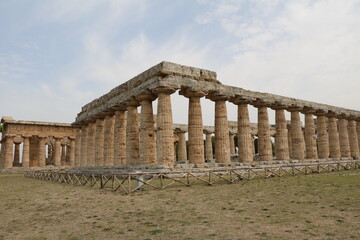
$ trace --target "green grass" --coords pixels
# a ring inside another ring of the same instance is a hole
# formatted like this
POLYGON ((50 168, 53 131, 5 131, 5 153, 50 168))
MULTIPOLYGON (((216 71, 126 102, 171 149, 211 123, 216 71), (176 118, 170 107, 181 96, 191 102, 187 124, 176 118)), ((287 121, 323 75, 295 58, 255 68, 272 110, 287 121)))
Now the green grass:
POLYGON ((236 184, 222 184, 214 186, 196 185, 189 187, 174 187, 164 190, 140 191, 130 196, 126 196, 103 189, 75 186, 25 178, 20 175, 0 174, 0 239, 197 239, 359 239, 360 231, 360 170, 351 170, 331 173, 267 179, 257 179, 236 184))

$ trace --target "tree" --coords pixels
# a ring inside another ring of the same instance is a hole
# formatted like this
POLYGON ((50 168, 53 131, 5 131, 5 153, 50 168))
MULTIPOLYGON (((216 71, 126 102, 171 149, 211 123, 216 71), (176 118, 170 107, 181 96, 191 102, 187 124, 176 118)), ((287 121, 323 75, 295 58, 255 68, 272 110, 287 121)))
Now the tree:
POLYGON ((0 124, 0 133, 4 132, 3 131, 3 126, 4 125, 0 124))

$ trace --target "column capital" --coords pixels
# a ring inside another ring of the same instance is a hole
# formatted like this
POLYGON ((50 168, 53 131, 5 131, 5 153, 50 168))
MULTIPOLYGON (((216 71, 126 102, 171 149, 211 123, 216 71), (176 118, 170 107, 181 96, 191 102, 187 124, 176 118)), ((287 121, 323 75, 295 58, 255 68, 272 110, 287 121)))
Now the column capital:
POLYGON ((231 97, 229 101, 236 105, 247 104, 249 104, 256 100, 255 98, 251 99, 249 98, 245 98, 241 96, 234 96, 236 97, 231 97))
POLYGON ((115 112, 120 111, 126 111, 127 109, 127 108, 126 104, 122 103, 120 104, 119 104, 112 106, 109 108, 110 110, 115 112))
POLYGON ((315 109, 311 107, 304 106, 301 111, 301 113, 306 114, 315 114, 316 113, 316 109, 315 109))
POLYGON ((214 132, 210 130, 206 129, 203 129, 203 133, 206 134, 213 134, 214 132))
POLYGON ((125 103, 127 107, 136 107, 140 106, 139 100, 138 102, 133 96, 132 98, 128 99, 125 103))
POLYGON ((231 97, 223 94, 219 92, 210 92, 206 97, 207 99, 211 99, 210 100, 215 102, 220 101, 226 101, 230 100, 231 97))
POLYGON ((285 104, 276 102, 270 106, 271 109, 276 110, 288 110, 289 108, 289 106, 285 104))
POLYGON ((158 95, 162 93, 170 95, 171 94, 175 92, 177 90, 171 87, 161 86, 159 87, 158 87, 154 89, 151 90, 152 93, 156 95, 158 95))
POLYGON ((251 103, 254 107, 258 108, 263 107, 271 107, 274 103, 275 102, 271 102, 264 99, 257 98, 256 101, 255 101, 251 103))
POLYGON ((149 101, 153 101, 158 97, 150 91, 148 90, 146 90, 146 91, 136 96, 135 97, 138 102, 144 101, 145 100, 149 101))
POLYGON ((184 88, 179 91, 179 95, 182 95, 187 98, 195 97, 200 98, 204 97, 207 94, 205 93, 206 92, 193 90, 189 88, 184 88))
POLYGON ((304 107, 296 106, 292 105, 294 106, 289 106, 286 110, 289 112, 302 112, 303 108, 304 107))

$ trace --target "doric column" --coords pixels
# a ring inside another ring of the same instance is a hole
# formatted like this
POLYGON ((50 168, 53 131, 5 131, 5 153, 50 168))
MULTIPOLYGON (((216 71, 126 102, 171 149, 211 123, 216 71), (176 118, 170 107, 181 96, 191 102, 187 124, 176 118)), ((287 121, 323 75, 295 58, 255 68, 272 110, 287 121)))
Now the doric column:
POLYGON ((262 161, 272 161, 272 147, 270 133, 270 127, 267 107, 262 105, 256 105, 255 107, 259 108, 258 109, 258 140, 259 160, 262 161))
POLYGON ((204 149, 203 128, 202 116, 201 103, 200 98, 204 97, 205 93, 201 91, 193 91, 189 89, 184 89, 179 92, 179 94, 189 98, 188 113, 188 137, 189 159, 189 163, 198 164, 204 164, 204 149))
POLYGON ((139 103, 134 100, 132 101, 127 102, 127 117, 126 138, 126 164, 129 165, 137 165, 141 164, 139 156, 139 123, 137 107, 139 106, 139 103))
POLYGON ((114 141, 114 162, 115 166, 125 165, 126 163, 126 111, 125 113, 126 108, 115 112, 114 141))
POLYGON ((170 95, 175 92, 175 89, 168 87, 160 87, 153 90, 154 94, 158 95, 157 120, 157 159, 158 164, 167 165, 173 165, 175 162, 174 155, 173 132, 173 126, 172 113, 171 100, 170 95))
POLYGON ((104 166, 104 119, 98 118, 96 121, 95 141, 95 166, 104 166))
POLYGON ((64 166, 66 165, 66 145, 62 144, 61 145, 61 165, 64 166))
POLYGON ((334 115, 329 115, 328 118, 328 125, 329 143, 329 148, 330 158, 339 159, 341 158, 340 148, 339 135, 337 125, 337 120, 334 115))
POLYGON ((39 136, 39 158, 38 156, 39 160, 39 167, 42 168, 46 167, 46 155, 45 157, 46 151, 46 137, 39 136))
POLYGON ((275 136, 275 156, 277 160, 286 160, 286 161, 290 159, 289 154, 288 133, 287 126, 287 122, 285 116, 285 111, 283 107, 279 106, 277 107, 272 107, 275 111, 275 127, 276 131, 275 136))
POLYGON ((76 146, 75 153, 75 167, 79 167, 80 166, 81 150, 81 135, 82 137, 81 129, 77 129, 79 130, 76 130, 76 134, 75 145, 76 146))
POLYGON ((230 97, 216 93, 207 94, 206 98, 207 98, 215 102, 215 161, 218 163, 230 163, 230 149, 229 134, 229 130, 227 114, 226 102, 230 97))
POLYGON ((341 157, 344 158, 350 158, 350 147, 348 131, 347 124, 348 126, 348 121, 344 118, 340 118, 338 122, 339 124, 339 135, 340 143, 341 157))
POLYGON ((75 138, 71 138, 73 137, 69 138, 70 140, 69 158, 69 163, 70 167, 74 167, 75 165, 75 149, 76 151, 75 147, 76 143, 75 142, 75 138))
POLYGON ((330 153, 329 150, 329 144, 328 129, 327 124, 328 118, 323 114, 317 114, 317 121, 318 141, 318 157, 321 159, 325 159, 329 158, 330 153))
POLYGON ((235 143, 234 138, 235 134, 231 132, 229 132, 229 137, 230 151, 230 155, 234 155, 236 154, 235 149, 235 143))
POLYGON ((141 164, 157 164, 156 152, 155 129, 155 125, 153 113, 153 109, 152 102, 156 99, 156 95, 152 94, 151 92, 147 91, 135 97, 140 103, 141 107, 140 124, 140 135, 139 156, 141 164))
POLYGON ((87 153, 88 159, 87 166, 95 166, 95 146, 96 128, 96 124, 95 122, 91 122, 88 126, 88 136, 87 153))
POLYGON ((287 128, 288 140, 289 156, 290 159, 294 159, 292 148, 292 144, 291 131, 291 126, 290 121, 287 121, 287 128))
POLYGON ((14 144, 15 146, 14 153, 14 157, 13 166, 15 167, 19 167, 20 165, 20 144, 19 142, 15 142, 14 144))
POLYGON ((14 137, 16 136, 11 136, 7 135, 6 138, 4 146, 5 150, 5 155, 4 168, 11 168, 13 167, 13 163, 14 157, 13 153, 14 137))
POLYGON ((105 116, 104 125, 104 166, 114 166, 114 115, 113 114, 105 116))
POLYGON ((309 159, 317 159, 318 157, 317 147, 316 136, 314 120, 313 115, 314 112, 305 112, 305 138, 306 154, 306 158, 309 159))
POLYGON ((61 166, 61 138, 54 138, 55 140, 54 157, 54 164, 56 167, 61 166))
POLYGON ((87 135, 88 129, 87 125, 83 125, 81 131, 81 149, 80 166, 82 167, 87 166, 87 146, 88 142, 87 135))
POLYGON ((178 137, 179 135, 178 148, 178 161, 187 161, 187 153, 186 146, 185 131, 177 131, 178 137))
POLYGON ((30 151, 30 149, 29 136, 23 136, 23 145, 22 162, 22 167, 25 168, 29 168, 30 151))
POLYGON ((350 147, 351 157, 355 159, 359 159, 359 144, 356 130, 357 124, 355 120, 353 119, 349 119, 348 122, 348 130, 350 147))
POLYGON ((205 130, 204 129, 204 133, 206 137, 205 138, 205 157, 207 160, 211 160, 214 159, 213 151, 212 140, 212 136, 211 138, 212 133, 211 131, 205 130))
POLYGON ((291 135, 292 141, 291 139, 292 145, 292 150, 294 159, 299 160, 304 160, 305 158, 305 145, 304 136, 300 119, 300 114, 299 110, 288 110, 291 111, 291 135))

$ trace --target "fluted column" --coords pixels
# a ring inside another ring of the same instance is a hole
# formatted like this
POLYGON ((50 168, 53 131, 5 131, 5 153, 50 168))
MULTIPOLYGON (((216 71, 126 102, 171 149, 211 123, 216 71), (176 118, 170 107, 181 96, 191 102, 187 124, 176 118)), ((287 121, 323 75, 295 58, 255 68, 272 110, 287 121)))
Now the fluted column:
POLYGON ((19 167, 20 165, 20 143, 16 142, 14 143, 15 147, 14 152, 14 157, 13 166, 15 167, 19 167))
POLYGON ((41 137, 39 136, 39 166, 40 168, 44 168, 46 165, 46 160, 45 156, 46 152, 46 137, 41 137))
POLYGON ((313 114, 311 113, 305 113, 305 138, 306 154, 306 158, 309 159, 317 159, 318 157, 317 145, 316 138, 315 126, 314 121, 313 114))
POLYGON ((234 138, 235 134, 231 132, 229 132, 229 137, 230 151, 230 155, 234 155, 236 154, 235 149, 235 145, 234 138))
POLYGON ((187 153, 186 146, 185 131, 177 131, 178 137, 179 135, 178 148, 178 161, 187 161, 187 153))
POLYGON ((76 130, 76 134, 75 145, 76 146, 75 153, 75 167, 79 167, 80 166, 81 152, 81 135, 82 137, 81 129, 77 129, 79 130, 76 130))
POLYGON ((350 147, 351 157, 355 159, 359 159, 359 144, 357 134, 357 129, 356 131, 357 124, 355 120, 351 119, 349 119, 348 124, 348 130, 350 147))
POLYGON ((54 164, 56 167, 61 166, 61 138, 54 138, 55 140, 54 157, 54 164))
POLYGON ((88 124, 88 138, 87 153, 88 159, 87 166, 95 166, 95 145, 96 139, 95 141, 96 135, 96 123, 94 122, 88 124))
POLYGON ((294 159, 299 160, 304 160, 305 158, 305 145, 304 136, 300 119, 300 115, 299 111, 291 111, 291 135, 292 141, 291 139, 292 144, 292 148, 294 159))
POLYGON ((212 132, 205 130, 204 131, 206 137, 205 138, 205 156, 206 160, 210 160, 214 159, 212 143, 212 132))
POLYGON ((291 126, 287 121, 287 128, 288 140, 289 156, 290 159, 294 159, 292 148, 292 144, 291 131, 291 126))
POLYGON ((141 164, 139 156, 139 124, 138 113, 137 108, 139 104, 137 101, 133 100, 134 101, 129 101, 127 107, 127 117, 126 138, 126 164, 129 165, 137 165, 141 164))
POLYGON ((341 157, 344 158, 350 158, 350 145, 349 141, 348 128, 347 129, 348 122, 345 118, 341 118, 338 122, 339 124, 339 135, 340 143, 341 157))
POLYGON ((104 166, 104 119, 98 118, 96 121, 95 141, 95 166, 104 166))
POLYGON ((87 137, 88 133, 88 129, 87 125, 83 125, 81 131, 81 149, 80 166, 82 167, 87 166, 87 149, 88 139, 87 137))
POLYGON ((234 104, 238 105, 238 117, 237 115, 238 123, 238 151, 239 161, 242 162, 247 163, 251 163, 253 160, 253 158, 255 150, 254 144, 253 137, 251 134, 251 129, 247 102, 236 101, 234 101, 233 100, 234 104))
POLYGON ((275 137, 275 156, 277 160, 286 160, 286 161, 290 159, 289 154, 288 134, 286 118, 285 117, 285 113, 284 109, 274 107, 275 113, 275 126, 276 130, 275 137))
POLYGON ((168 87, 161 87, 153 90, 154 94, 158 95, 157 120, 157 160, 158 164, 167 165, 172 165, 175 163, 174 152, 173 147, 174 149, 173 127, 172 113, 171 100, 170 95, 175 92, 175 89, 168 87))
POLYGON ((155 125, 153 113, 153 108, 152 103, 156 98, 156 96, 150 92, 146 92, 135 97, 140 103, 141 107, 140 126, 140 139, 139 152, 140 164, 157 164, 156 153, 155 130, 154 124, 155 125))
POLYGON ((5 142, 4 146, 5 148, 5 155, 4 168, 12 168, 13 166, 14 154, 13 154, 14 136, 7 136, 5 142))
POLYGON ((206 93, 199 91, 192 91, 188 89, 180 90, 179 94, 183 95, 189 99, 188 112, 188 137, 189 159, 189 163, 198 164, 204 164, 204 150, 203 127, 202 116, 201 103, 200 98, 204 97, 206 93))
POLYGON ((126 163, 126 115, 125 108, 124 110, 116 111, 115 115, 114 138, 114 162, 115 166, 125 165, 126 163))
POLYGON ((75 165, 75 149, 76 151, 75 146, 76 148, 75 138, 69 138, 70 140, 69 158, 69 163, 70 167, 74 167, 75 165))
POLYGON ((30 151, 30 149, 29 136, 23 136, 23 145, 22 162, 22 167, 25 168, 29 168, 30 151))
POLYGON ((317 119, 318 139, 318 157, 321 159, 325 159, 329 158, 330 153, 329 150, 329 139, 328 135, 327 118, 325 115, 318 115, 317 119))
POLYGON ((66 165, 66 145, 62 144, 61 145, 61 165, 64 166, 66 165))
POLYGON ((341 158, 340 147, 339 135, 337 126, 337 122, 335 116, 329 116, 328 119, 328 125, 329 143, 329 148, 330 158, 339 159, 341 158))
POLYGON ((272 147, 270 133, 270 128, 268 115, 268 111, 266 106, 257 106, 258 110, 258 140, 259 160, 262 161, 272 161, 272 147))
POLYGON ((114 164, 114 116, 112 115, 107 115, 106 117, 105 115, 104 126, 104 166, 113 166, 114 164))

